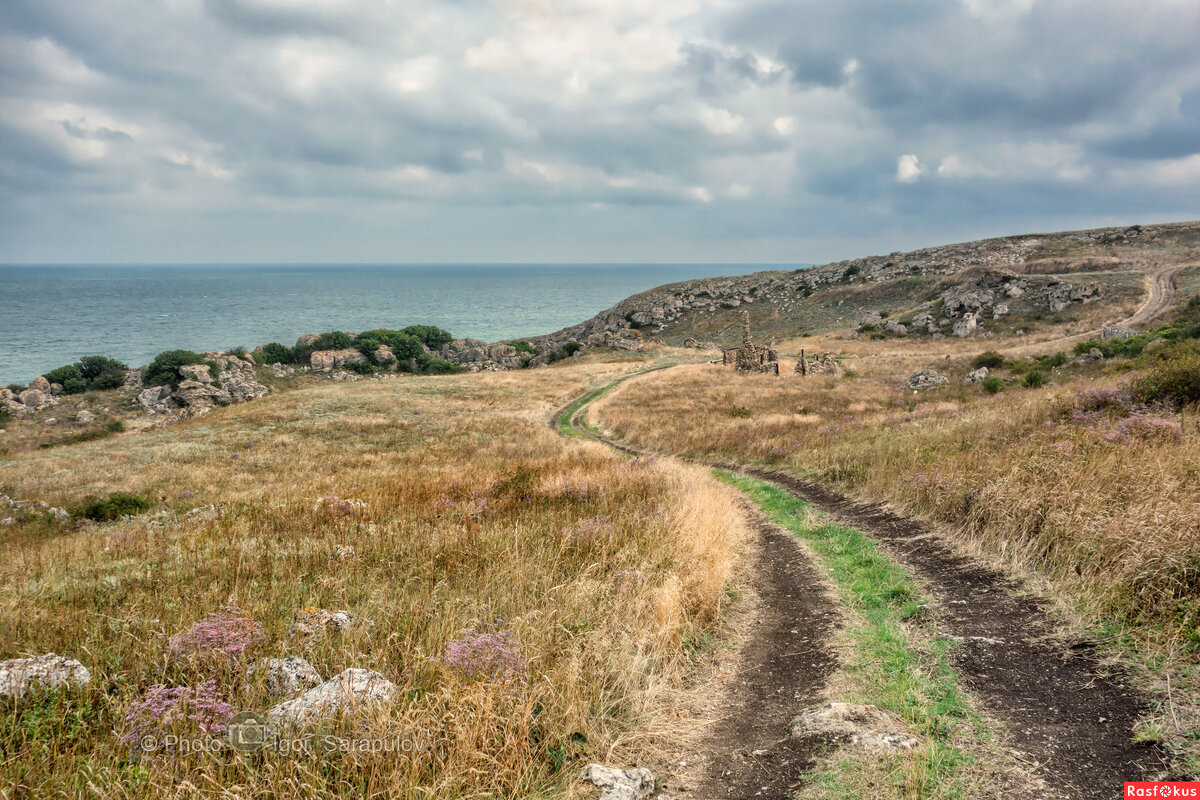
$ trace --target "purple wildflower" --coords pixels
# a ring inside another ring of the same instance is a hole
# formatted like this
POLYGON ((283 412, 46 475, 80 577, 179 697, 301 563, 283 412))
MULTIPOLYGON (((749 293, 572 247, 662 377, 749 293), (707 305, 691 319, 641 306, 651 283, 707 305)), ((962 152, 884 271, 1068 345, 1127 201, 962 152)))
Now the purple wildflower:
POLYGON ((225 655, 237 658, 241 656, 263 635, 262 628, 248 613, 234 605, 227 604, 193 624, 188 630, 176 634, 168 641, 167 654, 176 657, 225 655))
POLYGON ((480 633, 474 629, 469 629, 460 637, 447 644, 443 658, 445 664, 469 679, 504 681, 524 679, 528 669, 526 660, 520 651, 520 641, 508 630, 492 633, 480 633))
POLYGON ((223 733, 235 710, 220 694, 215 680, 210 679, 195 687, 183 686, 169 687, 162 685, 153 686, 140 698, 132 703, 123 720, 129 728, 119 739, 121 744, 137 746, 146 736, 153 736, 161 741, 159 734, 184 729, 215 735, 223 733))
POLYGON ((568 533, 568 541, 572 543, 582 543, 597 539, 609 539, 615 532, 615 528, 608 515, 601 514, 578 521, 568 533))
POLYGON ((1162 439, 1179 441, 1182 437, 1182 423, 1144 413, 1135 413, 1117 422, 1117 429, 1121 434, 1138 439, 1162 439))

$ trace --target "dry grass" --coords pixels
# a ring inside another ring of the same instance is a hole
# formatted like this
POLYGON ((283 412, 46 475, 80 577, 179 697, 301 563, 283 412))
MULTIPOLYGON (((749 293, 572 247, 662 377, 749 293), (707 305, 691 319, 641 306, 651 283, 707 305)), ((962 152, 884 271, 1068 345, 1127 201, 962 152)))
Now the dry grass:
MULTIPOLYGON (((1063 415, 1081 386, 1114 382, 1102 377, 1033 391, 1014 386, 994 397, 953 385, 918 395, 895 386, 923 360, 919 355, 885 352, 846 361, 858 375, 847 379, 792 376, 785 362, 781 378, 745 377, 718 366, 686 366, 632 380, 597 403, 592 418, 621 436, 644 447, 698 457, 766 463, 823 480, 951 525, 961 536, 985 542, 992 551, 1048 573, 1062 589, 1095 601, 1095 612, 1167 626, 1164 638, 1195 638, 1200 619, 1200 437, 1196 413, 1173 414, 1182 425, 1183 437, 1114 442, 1063 415)), ((942 361, 936 366, 954 377, 967 371, 964 361, 942 361)))
POLYGON ((77 696, 48 695, 40 705, 0 709, 0 775, 9 796, 249 796, 526 797, 563 789, 572 757, 630 760, 652 748, 665 711, 688 669, 683 637, 716 623, 735 548, 747 532, 733 492, 703 472, 665 462, 631 463, 592 443, 563 441, 544 425, 551 411, 591 385, 626 371, 629 365, 593 364, 527 372, 326 385, 269 397, 168 429, 21 455, 5 462, 0 492, 68 507, 118 489, 154 499, 156 514, 75 530, 37 519, 0 529, 6 553, 0 572, 0 659, 52 652, 81 659, 95 674, 91 685, 77 696), (153 684, 192 685, 217 677, 222 694, 239 709, 261 710, 275 701, 235 663, 165 658, 166 640, 233 597, 265 630, 254 657, 302 654, 326 677, 353 666, 378 670, 398 685, 401 699, 362 729, 379 738, 402 736, 424 743, 414 755, 289 756, 204 754, 136 760, 118 741, 129 705, 153 684), (529 667, 526 681, 471 681, 456 673, 441 658, 447 644, 467 628, 514 633, 529 667), (307 640, 290 630, 298 609, 346 609, 364 621, 347 632, 307 640), (314 507, 327 494, 364 502, 365 510, 342 514, 314 507), (354 547, 354 557, 337 559, 338 545, 354 547), (187 517, 187 510, 210 505, 216 510, 187 517))

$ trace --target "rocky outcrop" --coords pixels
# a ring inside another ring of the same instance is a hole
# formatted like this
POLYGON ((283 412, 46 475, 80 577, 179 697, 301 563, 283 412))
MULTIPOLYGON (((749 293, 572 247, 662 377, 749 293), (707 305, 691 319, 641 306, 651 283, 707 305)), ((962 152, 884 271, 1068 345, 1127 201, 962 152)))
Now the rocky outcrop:
POLYGON ((80 688, 91 681, 91 673, 83 664, 76 660, 49 653, 44 655, 30 658, 21 658, 0 662, 0 697, 19 699, 29 692, 38 689, 51 689, 63 687, 80 688))
POLYGON ((290 696, 318 686, 324 681, 321 676, 307 660, 296 656, 290 656, 283 658, 273 658, 261 659, 248 666, 246 673, 248 678, 252 680, 262 677, 267 691, 274 696, 290 696))
POLYGON ((1121 339, 1123 340, 1132 338, 1137 335, 1137 331, 1117 325, 1109 325, 1102 328, 1097 338, 1102 340, 1115 339, 1121 339))
POLYGON ((294 632, 304 635, 312 635, 322 631, 329 632, 335 632, 348 630, 354 625, 356 618, 345 610, 334 611, 318 608, 311 608, 300 611, 297 615, 293 627, 294 632))
POLYGON ((241 403, 269 394, 269 388, 258 382, 255 376, 255 365, 252 359, 221 352, 203 354, 206 360, 217 366, 216 376, 208 364, 186 365, 178 368, 182 379, 177 387, 157 386, 140 389, 133 398, 134 406, 152 414, 169 414, 178 412, 188 416, 198 416, 210 411, 215 407, 241 403))
POLYGON ((971 385, 976 383, 980 383, 988 377, 989 373, 989 368, 985 366, 968 373, 963 382, 966 385, 971 385))
POLYGON ((351 668, 295 698, 279 703, 267 712, 268 727, 277 730, 314 724, 335 718, 342 714, 361 713, 377 709, 393 701, 398 693, 395 685, 381 674, 370 670, 351 668))
POLYGON ((366 361, 366 357, 357 349, 349 348, 342 350, 336 350, 314 351, 310 356, 310 364, 313 370, 328 372, 342 368, 351 363, 358 363, 366 361))
POLYGON ((947 384, 949 381, 945 376, 933 370, 920 370, 908 378, 902 388, 913 390, 918 390, 936 387, 947 384))

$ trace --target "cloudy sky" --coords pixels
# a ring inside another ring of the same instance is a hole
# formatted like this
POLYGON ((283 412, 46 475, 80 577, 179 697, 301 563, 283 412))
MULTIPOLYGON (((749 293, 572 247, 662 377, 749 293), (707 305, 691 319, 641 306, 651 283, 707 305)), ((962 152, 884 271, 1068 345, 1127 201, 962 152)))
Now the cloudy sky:
POLYGON ((1181 0, 423 0, 4 0, 0 8, 0 261, 821 261, 992 235, 1200 217, 1200 1, 1181 0))

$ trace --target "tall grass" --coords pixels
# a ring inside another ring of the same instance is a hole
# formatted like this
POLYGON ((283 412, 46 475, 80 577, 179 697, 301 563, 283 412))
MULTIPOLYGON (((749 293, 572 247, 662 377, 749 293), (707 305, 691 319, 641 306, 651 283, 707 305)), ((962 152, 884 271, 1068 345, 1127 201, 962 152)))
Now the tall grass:
POLYGON ((644 757, 670 724, 667 709, 689 666, 681 643, 715 625, 735 548, 747 531, 733 492, 702 471, 659 462, 629 462, 592 443, 565 441, 546 428, 544 418, 587 386, 588 371, 616 375, 621 366, 572 367, 563 370, 332 385, 277 395, 159 432, 32 452, 6 462, 0 492, 74 508, 87 498, 125 490, 154 501, 149 514, 75 530, 35 517, 0 530, 6 552, 0 567, 0 659, 52 651, 84 661, 95 677, 82 693, 42 694, 36 702, 0 708, 0 780, 28 796, 174 797, 183 794, 308 797, 381 796, 402 798, 539 796, 562 784, 573 759, 644 757), (235 708, 261 711, 273 703, 261 682, 243 678, 243 665, 253 657, 303 655, 327 678, 351 666, 379 670, 399 688, 399 701, 352 729, 357 735, 420 741, 415 753, 280 755, 198 754, 140 759, 119 739, 129 731, 124 717, 153 686, 199 686, 209 679, 235 708), (169 639, 232 601, 262 629, 245 655, 184 659, 167 653, 169 639), (517 649, 523 680, 497 680, 457 668, 445 654, 470 631, 517 649), (305 636, 291 630, 298 611, 312 607, 350 611, 359 621, 346 632, 305 636))

